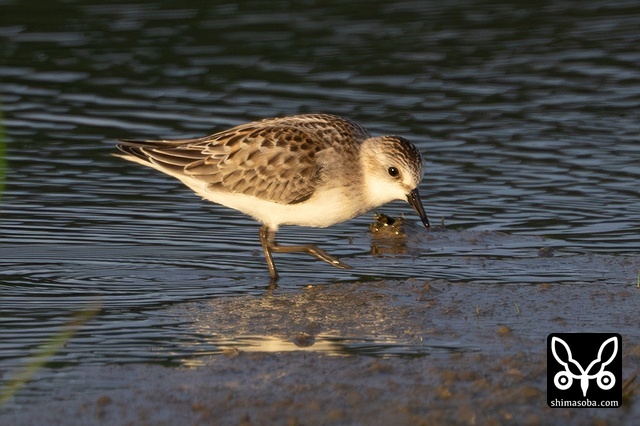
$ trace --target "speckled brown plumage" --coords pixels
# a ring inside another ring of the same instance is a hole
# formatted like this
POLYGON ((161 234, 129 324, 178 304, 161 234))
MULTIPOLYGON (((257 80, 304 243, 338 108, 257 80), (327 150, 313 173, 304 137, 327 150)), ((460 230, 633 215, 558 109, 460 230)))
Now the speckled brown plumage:
POLYGON ((207 183, 211 189, 244 194, 283 204, 297 203, 309 199, 321 181, 323 169, 315 157, 322 151, 331 150, 340 155, 356 151, 360 143, 371 136, 363 127, 349 120, 327 114, 317 114, 268 119, 243 125, 202 138, 173 141, 158 140, 141 141, 123 140, 117 146, 122 152, 176 171, 181 171, 207 183), (336 140, 343 141, 336 146, 336 140))

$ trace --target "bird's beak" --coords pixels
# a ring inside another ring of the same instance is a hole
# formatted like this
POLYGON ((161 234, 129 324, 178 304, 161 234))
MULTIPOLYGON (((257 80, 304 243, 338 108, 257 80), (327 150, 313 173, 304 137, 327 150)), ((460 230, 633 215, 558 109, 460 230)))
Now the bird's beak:
POLYGON ((413 189, 407 196, 407 201, 414 209, 418 214, 422 222, 426 228, 430 228, 430 224, 427 216, 424 210, 421 200, 418 188, 413 189))

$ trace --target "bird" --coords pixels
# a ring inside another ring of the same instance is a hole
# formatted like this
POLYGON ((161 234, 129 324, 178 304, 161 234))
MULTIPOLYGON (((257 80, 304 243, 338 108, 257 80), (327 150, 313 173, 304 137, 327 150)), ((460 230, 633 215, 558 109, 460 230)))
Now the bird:
POLYGON ((315 245, 278 245, 274 237, 281 224, 324 228, 349 220, 394 200, 405 200, 416 212, 426 228, 431 227, 418 188, 423 176, 423 160, 420 152, 412 142, 400 136, 374 136, 362 126, 349 119, 329 114, 303 114, 254 121, 200 138, 173 140, 119 140, 116 146, 119 151, 116 156, 157 170, 179 180, 202 198, 249 215, 261 224, 259 236, 272 283, 279 277, 272 253, 304 252, 337 268, 352 268, 315 245))

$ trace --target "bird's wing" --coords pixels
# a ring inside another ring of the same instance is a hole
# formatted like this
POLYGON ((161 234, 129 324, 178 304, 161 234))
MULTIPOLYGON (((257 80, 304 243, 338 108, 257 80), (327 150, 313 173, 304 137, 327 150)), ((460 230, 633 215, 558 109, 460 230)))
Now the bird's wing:
POLYGON ((117 147, 126 154, 168 170, 175 175, 183 174, 205 182, 211 190, 240 193, 283 204, 295 204, 306 200, 312 196, 321 180, 323 165, 317 159, 322 150, 332 149, 338 151, 345 149, 347 145, 360 142, 370 135, 367 131, 351 121, 328 115, 304 115, 274 119, 270 119, 243 125, 202 138, 176 141, 122 141, 117 147))

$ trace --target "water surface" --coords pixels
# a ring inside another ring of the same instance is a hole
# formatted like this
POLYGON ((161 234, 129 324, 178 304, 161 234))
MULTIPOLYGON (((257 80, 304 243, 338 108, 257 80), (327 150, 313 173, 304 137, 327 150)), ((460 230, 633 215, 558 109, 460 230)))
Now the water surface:
MULTIPOLYGON (((428 233, 415 225, 399 253, 372 256, 371 214, 325 230, 285 229, 278 235, 283 243, 314 242, 353 265, 353 271, 338 270, 304 256, 282 255, 276 259, 283 278, 278 291, 296 292, 311 284, 402 279, 443 279, 453 282, 483 282, 510 285, 545 283, 627 283, 636 276, 622 267, 614 271, 590 260, 594 256, 637 257, 640 240, 640 6, 626 1, 542 2, 512 5, 489 1, 420 2, 404 1, 363 5, 357 2, 243 2, 226 4, 155 2, 102 3, 98 1, 22 2, 0 1, 0 95, 5 139, 0 205, 0 364, 5 371, 20 367, 37 346, 66 325, 73 313, 97 303, 101 310, 53 361, 57 365, 132 362, 178 363, 195 356, 188 320, 169 307, 219 297, 263 294, 269 279, 254 221, 238 213, 203 201, 169 177, 110 156, 117 138, 182 138, 200 136, 259 118, 310 112, 328 112, 349 117, 378 134, 398 134, 413 140, 426 157, 426 175, 421 187, 427 212, 435 223, 443 219, 449 231, 428 233), (540 247, 553 247, 557 252, 552 265, 538 258, 540 247)), ((418 222, 408 205, 396 202, 379 211, 418 222)))

